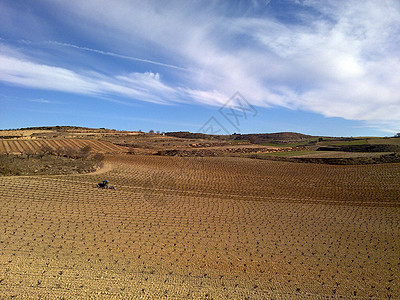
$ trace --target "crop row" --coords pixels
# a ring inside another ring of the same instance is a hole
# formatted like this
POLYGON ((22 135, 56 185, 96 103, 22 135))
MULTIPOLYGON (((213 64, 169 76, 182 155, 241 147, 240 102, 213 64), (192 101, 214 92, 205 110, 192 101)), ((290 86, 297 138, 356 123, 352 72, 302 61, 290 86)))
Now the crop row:
MULTIPOLYGON (((117 167, 115 171, 109 175, 109 179, 127 187, 136 187, 169 190, 174 193, 192 195, 213 196, 218 195, 219 197, 255 200, 273 199, 273 200, 316 203, 376 206, 400 206, 400 196, 399 192, 400 172, 399 164, 338 166, 315 164, 292 163, 268 161, 261 161, 236 158, 212 158, 208 157, 198 158, 135 156, 129 156, 123 155, 110 158, 117 167)), ((96 178, 101 179, 101 175, 96 178)))
POLYGON ((27 153, 31 154, 40 153, 43 148, 48 148, 54 151, 70 149, 78 150, 88 146, 90 147, 92 151, 100 153, 121 153, 126 152, 126 148, 121 146, 116 145, 109 142, 96 140, 90 140, 65 139, 61 140, 0 140, 0 154, 16 154, 27 153))

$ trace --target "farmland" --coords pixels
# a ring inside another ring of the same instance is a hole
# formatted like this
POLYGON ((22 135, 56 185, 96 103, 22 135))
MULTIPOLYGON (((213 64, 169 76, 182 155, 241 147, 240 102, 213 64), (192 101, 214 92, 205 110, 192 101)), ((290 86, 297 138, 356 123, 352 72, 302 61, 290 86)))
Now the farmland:
POLYGON ((331 166, 248 160, 240 158, 196 158, 112 155, 107 158, 106 173, 88 175, 5 177, 0 179, 1 201, 0 292, 3 296, 56 297, 141 297, 150 298, 166 296, 172 298, 308 298, 328 296, 350 298, 386 298, 399 296, 400 209, 399 186, 400 173, 398 164, 360 166, 331 166), (92 185, 106 177, 118 187, 116 191, 94 189, 92 185))
MULTIPOLYGON (((251 159, 240 157, 190 157, 126 154, 126 148, 103 141, 84 139, 57 141, 47 140, 49 146, 82 147, 90 143, 95 150, 106 154, 103 169, 87 174, 22 176, 0 177, 0 298, 97 298, 246 299, 318 299, 325 298, 366 299, 395 299, 400 297, 400 164, 334 165, 251 159), (104 178, 117 187, 114 191, 98 189, 93 186, 104 178)), ((19 149, 9 143, 23 140, 5 140, 9 148, 19 149)), ((19 143, 20 148, 27 149, 27 143, 19 143)), ((41 147, 44 140, 38 140, 41 147)), ((169 136, 165 141, 171 143, 169 136)))
POLYGON ((91 140, 87 140, 69 139, 59 140, 44 139, 42 140, 0 140, 0 154, 8 154, 39 153, 44 147, 48 148, 53 151, 64 151, 67 149, 81 149, 88 146, 94 151, 98 153, 122 153, 127 151, 126 148, 105 141, 91 140))

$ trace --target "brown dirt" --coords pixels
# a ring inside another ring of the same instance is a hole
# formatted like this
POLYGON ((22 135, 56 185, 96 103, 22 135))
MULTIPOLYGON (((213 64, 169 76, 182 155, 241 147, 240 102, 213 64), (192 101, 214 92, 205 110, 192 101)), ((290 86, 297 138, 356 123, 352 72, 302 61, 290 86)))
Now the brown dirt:
POLYGON ((363 299, 368 298, 387 299, 400 297, 400 175, 400 164, 388 164, 357 166, 337 166, 254 160, 238 158, 133 156, 108 156, 109 172, 93 175, 17 177, 0 178, 0 296, 4 298, 15 296, 22 298, 126 298, 253 299, 315 299, 328 298, 363 299), (117 190, 100 190, 92 186, 106 177, 117 190))

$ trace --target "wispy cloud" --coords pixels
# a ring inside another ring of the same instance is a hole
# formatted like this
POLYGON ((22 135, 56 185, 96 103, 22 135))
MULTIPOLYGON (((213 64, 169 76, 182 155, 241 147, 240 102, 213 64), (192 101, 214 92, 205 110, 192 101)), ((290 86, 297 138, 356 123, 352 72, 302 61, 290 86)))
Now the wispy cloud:
POLYGON ((374 121, 370 122, 366 122, 365 127, 372 128, 379 131, 385 132, 389 135, 387 136, 393 136, 398 133, 400 133, 400 121, 398 120, 394 121, 383 121, 379 122, 374 121))
MULTIPOLYGON (((81 74, 74 71, 63 68, 40 64, 30 61, 4 55, 0 55, 0 80, 11 84, 48 90, 53 90, 72 93, 96 96, 109 95, 118 95, 133 99, 157 103, 169 103, 163 98, 169 96, 168 100, 173 101, 177 99, 175 90, 162 83, 158 73, 134 73, 123 75, 117 75, 114 77, 110 77, 94 72, 88 72, 81 74)), ((42 100, 43 104, 47 100, 42 100)))
POLYGON ((65 47, 73 48, 77 49, 91 52, 104 55, 109 56, 115 57, 128 60, 142 62, 159 66, 175 69, 188 72, 192 72, 192 70, 177 66, 160 62, 151 60, 143 59, 141 58, 124 55, 119 54, 111 52, 79 46, 67 43, 63 43, 55 41, 48 41, 49 44, 52 44, 65 47))
POLYGON ((65 103, 57 101, 51 100, 40 98, 36 99, 31 99, 30 102, 32 102, 44 104, 65 104, 65 103))

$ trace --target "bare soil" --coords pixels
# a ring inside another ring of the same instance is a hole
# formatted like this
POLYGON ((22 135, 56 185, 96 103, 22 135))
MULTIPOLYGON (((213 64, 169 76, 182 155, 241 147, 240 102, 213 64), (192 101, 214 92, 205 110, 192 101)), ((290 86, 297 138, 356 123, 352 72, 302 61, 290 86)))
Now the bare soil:
POLYGON ((10 177, 0 177, 0 298, 88 298, 199 299, 398 299, 400 295, 400 163, 341 166, 284 162, 227 157, 173 157, 163 156, 113 155, 106 158, 107 172, 85 175, 10 177), (98 190, 92 185, 106 178, 117 190, 98 190))

